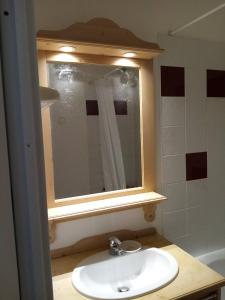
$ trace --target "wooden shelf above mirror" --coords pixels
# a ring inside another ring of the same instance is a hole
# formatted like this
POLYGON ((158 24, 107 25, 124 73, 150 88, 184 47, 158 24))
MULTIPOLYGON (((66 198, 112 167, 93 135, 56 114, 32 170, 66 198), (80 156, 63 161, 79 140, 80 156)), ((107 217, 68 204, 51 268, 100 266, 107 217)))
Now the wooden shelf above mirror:
POLYGON ((157 44, 141 40, 128 30, 120 27, 112 21, 104 18, 96 18, 84 23, 76 23, 65 29, 57 31, 42 30, 37 33, 37 46, 38 50, 53 51, 62 52, 61 47, 69 46, 75 48, 74 54, 75 53, 121 57, 125 57, 126 53, 136 53, 134 58, 145 59, 151 59, 157 56, 164 51, 157 44))

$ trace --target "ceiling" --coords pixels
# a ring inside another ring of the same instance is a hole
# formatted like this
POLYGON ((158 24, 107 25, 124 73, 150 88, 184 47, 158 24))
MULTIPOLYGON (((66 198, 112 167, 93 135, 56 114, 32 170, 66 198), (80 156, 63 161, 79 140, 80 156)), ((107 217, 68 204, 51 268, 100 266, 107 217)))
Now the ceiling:
MULTIPOLYGON (((157 33, 166 33, 170 30, 185 24, 214 8, 219 5, 225 3, 225 0, 133 0, 44 0, 35 0, 35 6, 36 24, 37 30, 42 29, 62 29, 76 22, 83 21, 87 21, 92 18, 97 17, 104 17, 112 19, 121 26, 131 30, 140 37, 146 40, 153 41, 157 41, 157 33)), ((225 42, 225 7, 223 9, 176 35, 180 36, 215 41, 225 42)))

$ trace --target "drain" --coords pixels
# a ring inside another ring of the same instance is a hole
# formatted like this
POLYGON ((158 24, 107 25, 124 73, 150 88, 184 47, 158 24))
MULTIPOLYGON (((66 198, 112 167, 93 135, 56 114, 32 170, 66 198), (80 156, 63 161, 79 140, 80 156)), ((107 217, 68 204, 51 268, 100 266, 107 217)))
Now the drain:
POLYGON ((128 292, 129 291, 129 287, 123 286, 118 288, 118 292, 124 293, 122 292, 128 292))

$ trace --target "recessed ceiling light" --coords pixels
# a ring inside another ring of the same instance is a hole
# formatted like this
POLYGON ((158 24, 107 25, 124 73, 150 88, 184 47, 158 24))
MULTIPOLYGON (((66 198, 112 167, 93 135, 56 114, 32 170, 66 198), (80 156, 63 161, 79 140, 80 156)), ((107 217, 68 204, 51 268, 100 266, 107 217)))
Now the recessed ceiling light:
POLYGON ((123 55, 123 56, 128 58, 132 58, 136 56, 136 53, 134 52, 128 52, 124 54, 123 55))
POLYGON ((71 46, 63 46, 59 48, 61 51, 66 52, 75 52, 76 50, 76 48, 71 46))

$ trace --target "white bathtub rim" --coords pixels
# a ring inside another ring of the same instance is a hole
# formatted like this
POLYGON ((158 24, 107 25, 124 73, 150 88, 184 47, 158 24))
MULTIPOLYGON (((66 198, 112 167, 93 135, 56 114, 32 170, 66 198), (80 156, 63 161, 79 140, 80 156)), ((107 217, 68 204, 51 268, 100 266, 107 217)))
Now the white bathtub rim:
POLYGON ((221 249, 207 253, 203 255, 197 257, 198 260, 203 263, 207 265, 209 265, 214 262, 220 260, 224 259, 225 261, 225 248, 223 248, 221 249))

